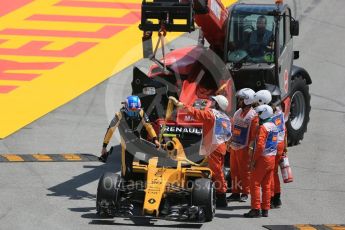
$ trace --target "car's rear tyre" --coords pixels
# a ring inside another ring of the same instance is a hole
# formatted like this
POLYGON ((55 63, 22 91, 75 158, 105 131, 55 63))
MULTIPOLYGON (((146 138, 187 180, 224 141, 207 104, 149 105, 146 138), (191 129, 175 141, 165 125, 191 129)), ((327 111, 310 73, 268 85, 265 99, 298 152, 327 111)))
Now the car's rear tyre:
POLYGON ((305 79, 301 76, 295 76, 292 80, 291 86, 292 90, 290 96, 291 94, 291 105, 289 118, 286 124, 287 131, 288 137, 288 142, 289 146, 293 146, 298 144, 304 137, 304 133, 307 132, 307 126, 310 119, 310 112, 311 108, 310 103, 310 98, 309 87, 307 84, 305 79))
POLYGON ((107 172, 103 174, 99 180, 97 191, 96 204, 96 210, 98 215, 103 216, 112 216, 112 212, 114 211, 116 201, 117 201, 119 193, 118 190, 119 186, 120 188, 121 180, 121 176, 117 174, 108 172, 107 172))
POLYGON ((195 180, 194 185, 192 192, 192 204, 203 208, 203 220, 206 222, 212 221, 213 218, 215 214, 216 206, 216 194, 214 184, 210 179, 202 178, 200 178, 195 180))

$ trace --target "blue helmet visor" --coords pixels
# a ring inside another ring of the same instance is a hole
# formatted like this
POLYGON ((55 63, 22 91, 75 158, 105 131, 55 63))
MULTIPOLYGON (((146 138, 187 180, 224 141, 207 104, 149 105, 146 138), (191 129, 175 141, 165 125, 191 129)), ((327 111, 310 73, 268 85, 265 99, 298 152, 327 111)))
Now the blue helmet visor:
POLYGON ((126 114, 130 117, 135 117, 139 116, 139 111, 141 110, 133 110, 135 111, 131 110, 126 110, 126 114))

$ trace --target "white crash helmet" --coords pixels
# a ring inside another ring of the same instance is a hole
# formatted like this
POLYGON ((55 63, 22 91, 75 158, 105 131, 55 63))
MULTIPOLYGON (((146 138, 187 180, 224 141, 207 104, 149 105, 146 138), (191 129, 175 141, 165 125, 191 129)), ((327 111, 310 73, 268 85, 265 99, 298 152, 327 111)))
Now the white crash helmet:
POLYGON ((256 92, 254 96, 254 100, 259 103, 259 105, 269 104, 270 103, 272 99, 272 95, 271 95, 270 91, 266 90, 261 90, 257 92, 256 92))
POLYGON ((259 116, 260 118, 260 119, 264 120, 273 116, 273 110, 271 106, 267 105, 259 105, 259 106, 255 108, 255 110, 259 116))
POLYGON ((244 88, 240 90, 236 93, 236 97, 243 99, 244 99, 244 104, 246 105, 250 105, 254 103, 255 101, 254 99, 255 91, 249 88, 244 88))
POLYGON ((221 95, 216 95, 218 96, 212 96, 211 98, 216 101, 220 108, 224 111, 226 111, 227 108, 229 103, 228 102, 227 98, 225 96, 221 95))

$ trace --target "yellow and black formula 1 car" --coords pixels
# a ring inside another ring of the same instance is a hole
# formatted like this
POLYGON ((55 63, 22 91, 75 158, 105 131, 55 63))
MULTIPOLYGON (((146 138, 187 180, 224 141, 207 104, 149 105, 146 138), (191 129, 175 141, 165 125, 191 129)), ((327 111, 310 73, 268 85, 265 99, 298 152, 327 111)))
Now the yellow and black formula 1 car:
POLYGON ((100 178, 97 191, 97 199, 96 203, 97 213, 102 216, 121 217, 127 217, 144 216, 154 218, 161 218, 171 220, 182 220, 211 221, 215 214, 216 195, 214 185, 211 179, 211 169, 201 166, 187 159, 183 148, 178 138, 174 137, 172 140, 166 143, 164 148, 165 156, 152 156, 147 160, 147 164, 140 162, 133 162, 133 181, 124 181, 122 177, 114 173, 107 172, 100 178))

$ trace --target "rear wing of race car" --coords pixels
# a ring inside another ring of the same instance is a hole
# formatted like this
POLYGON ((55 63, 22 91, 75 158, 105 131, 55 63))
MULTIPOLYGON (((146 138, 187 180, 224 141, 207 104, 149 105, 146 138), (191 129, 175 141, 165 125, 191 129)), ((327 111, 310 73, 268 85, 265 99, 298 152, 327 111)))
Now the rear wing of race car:
POLYGON ((149 1, 147 0, 143 0, 142 4, 141 19, 141 23, 138 28, 143 31, 159 31, 163 29, 167 31, 178 32, 191 32, 195 30, 194 21, 193 1, 184 1, 180 2, 179 0, 153 0, 149 1))

